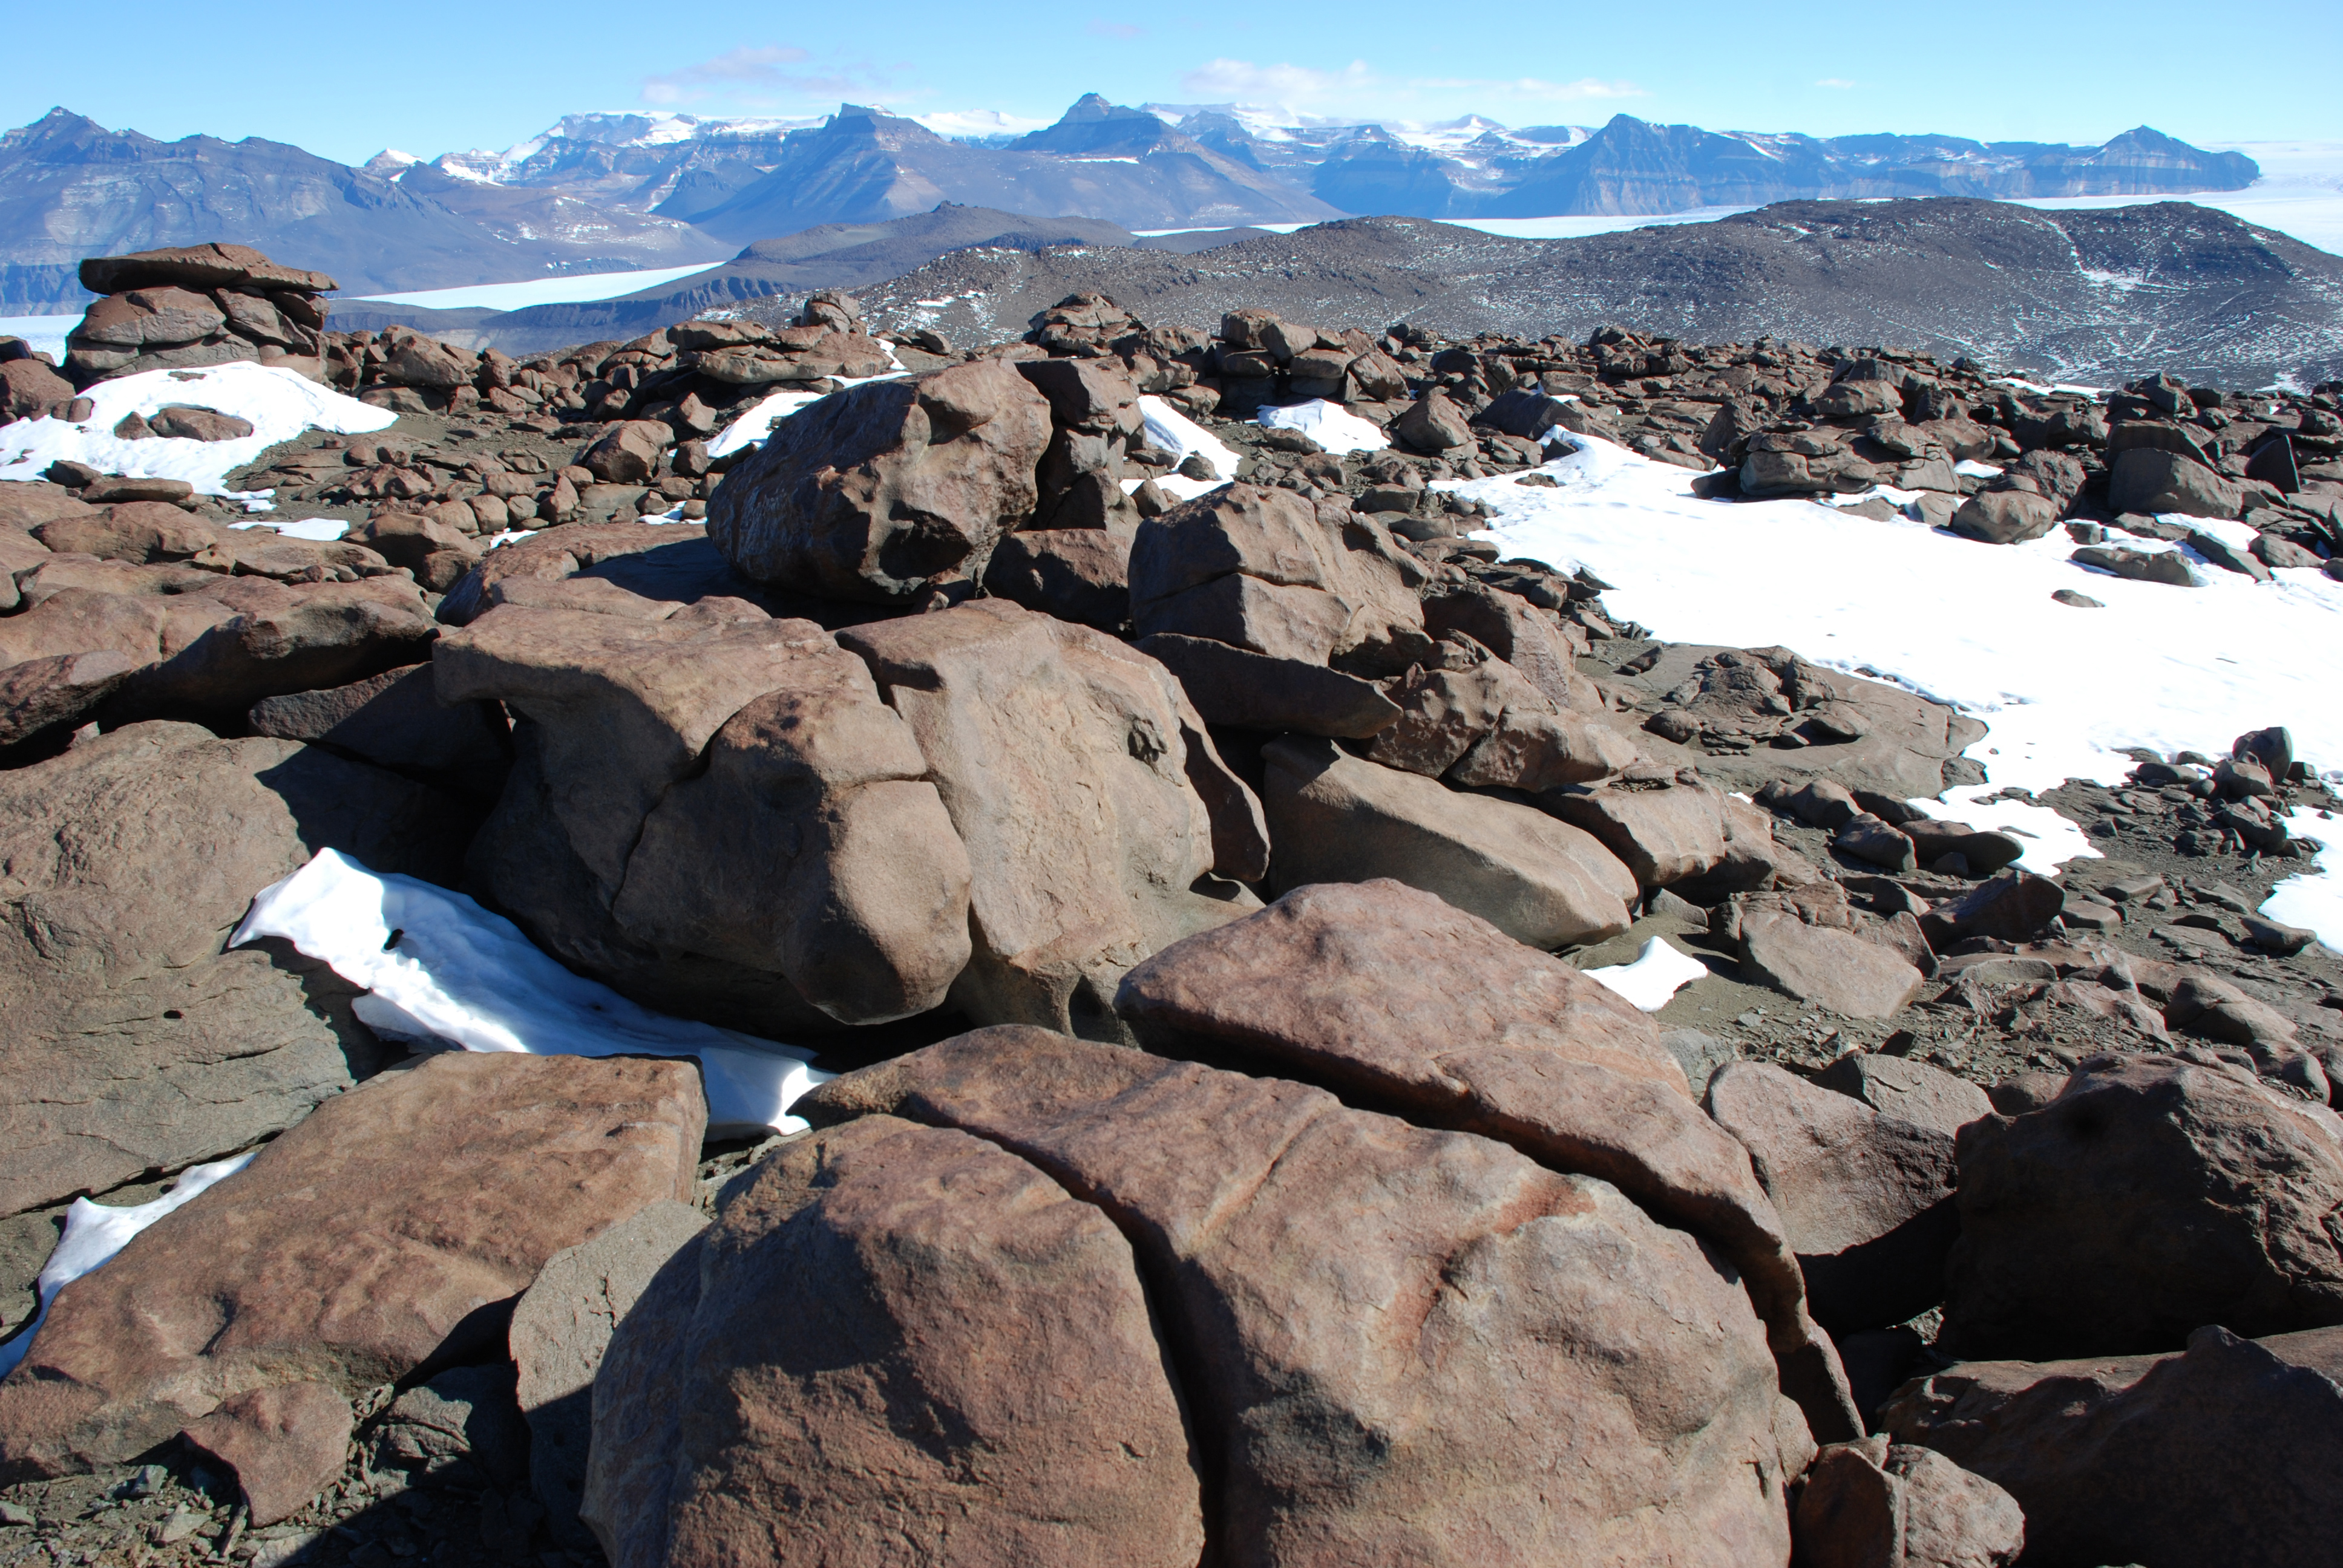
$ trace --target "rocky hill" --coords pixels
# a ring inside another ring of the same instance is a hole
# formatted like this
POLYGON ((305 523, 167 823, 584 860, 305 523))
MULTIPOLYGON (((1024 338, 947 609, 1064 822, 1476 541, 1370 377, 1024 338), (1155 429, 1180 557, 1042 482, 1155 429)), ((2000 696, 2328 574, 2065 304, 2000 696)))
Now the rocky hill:
POLYGON ((1702 225, 1666 226, 1574 239, 1515 240, 1417 219, 1351 219, 1189 255, 1100 249, 950 255, 865 295, 875 319, 975 341, 1011 332, 1070 291, 1103 290, 1151 319, 1204 325, 1251 303, 1325 322, 1373 328, 1402 320, 1459 337, 1484 331, 1583 334, 1606 323, 1694 340, 1788 335, 1816 343, 1895 342, 2071 378, 2115 379, 2168 366, 2209 378, 2259 385, 2283 376, 2312 383, 2343 372, 2343 260, 2219 212, 2176 202, 2100 211, 2048 211, 1966 199, 1786 204, 1702 225))

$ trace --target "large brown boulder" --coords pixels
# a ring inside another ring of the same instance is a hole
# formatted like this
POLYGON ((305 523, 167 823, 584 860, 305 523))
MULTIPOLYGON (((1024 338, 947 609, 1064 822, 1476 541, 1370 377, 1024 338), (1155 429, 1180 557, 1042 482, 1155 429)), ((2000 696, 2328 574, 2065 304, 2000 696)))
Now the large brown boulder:
POLYGON ((1413 669, 1392 685, 1388 696, 1402 709, 1398 720, 1376 731, 1365 755, 1377 763, 1448 780, 1463 788, 1507 788, 1535 793, 1604 779, 1631 765, 1638 755, 1632 741, 1598 719, 1557 709, 1553 699, 1504 660, 1488 657, 1463 668, 1413 669))
POLYGON ((2130 1354, 2175 1349, 2197 1328, 2211 1322, 2252 1337, 2343 1323, 2343 1262, 2331 1225, 2343 1199, 2343 1141, 2335 1114, 2262 1086, 2244 1070, 2171 1058, 2130 1057, 2101 1060, 2074 1076, 2051 1103, 2016 1118, 1991 1117, 1963 1129, 1959 1142, 1960 1241, 1951 1254, 1945 1332, 1963 1355, 2039 1359, 2078 1354, 2130 1354))
MULTIPOLYGON (((534 587, 552 587, 591 573, 588 580, 601 585, 628 563, 650 566, 649 576, 664 576, 652 562, 705 551, 706 530, 698 525, 625 522, 552 528, 490 551, 447 593, 436 612, 442 624, 459 627, 534 587)), ((674 613, 683 601, 656 598, 641 604, 632 602, 648 597, 639 592, 625 592, 623 605, 613 605, 613 612, 652 617, 674 613)), ((736 598, 754 589, 745 579, 706 585, 704 573, 691 573, 692 586, 736 598)), ((648 587, 630 577, 629 588, 648 587)))
POLYGON ((1314 882, 1348 882, 1389 878, 1437 895, 1450 904, 1481 917, 1518 940, 1541 949, 1601 941, 1627 929, 1637 891, 1633 873, 1592 836, 1529 807, 1495 798, 1453 791, 1436 780, 1369 762, 1323 740, 1287 738, 1265 747, 1263 800, 1274 848, 1272 880, 1281 891, 1314 882))
POLYGON ((737 568, 756 581, 816 596, 886 604, 915 601, 938 586, 978 582, 999 537, 1031 518, 1037 503, 1035 471, 1051 436, 1049 403, 1006 363, 985 359, 902 380, 875 382, 830 395, 777 425, 763 446, 727 473, 709 498, 708 534, 737 568))
POLYGON ((1331 502, 1324 511, 1292 492, 1237 484, 1209 492, 1140 526, 1131 554, 1130 586, 1133 628, 1141 635, 1169 633, 1209 638, 1272 657, 1374 677, 1400 674, 1432 653, 1415 588, 1424 580, 1422 568, 1395 545, 1379 524, 1331 502))
POLYGON ((1654 1022, 1583 972, 1414 888, 1380 880, 1302 887, 1258 913, 1167 948, 1126 976, 1117 1006, 1148 1049, 1320 1081, 1425 1123, 1463 1129, 1510 1144, 1548 1167, 1608 1180, 1657 1218, 1710 1240, 1735 1261, 1783 1367, 1783 1382, 1819 1432, 1849 1437, 1855 1430, 1830 1352, 1805 1314, 1804 1283, 1780 1221, 1740 1145, 1701 1110, 1654 1022))
POLYGON ((1953 1201, 1954 1139, 1946 1133, 1880 1114, 1857 1100, 1811 1085, 1771 1063, 1736 1060, 1716 1074, 1708 1087, 1708 1108, 1720 1124, 1746 1147, 1803 1270, 1815 1317, 1835 1334, 1902 1322, 1943 1300, 1945 1259, 1959 1231, 1953 1201))
POLYGON ((205 289, 246 286, 315 293, 334 293, 339 286, 324 273, 278 265, 253 247, 230 244, 213 243, 83 259, 77 274, 83 287, 100 296, 148 286, 169 286, 205 289))
MULTIPOLYGON (((689 1196, 706 1115, 696 1064, 686 1061, 456 1053, 383 1074, 327 1104, 261 1151, 250 1165, 138 1234, 107 1264, 61 1290, 23 1362, 0 1386, 0 1474, 11 1482, 126 1462, 250 1392, 306 1383, 348 1395, 402 1377, 432 1358, 454 1359, 498 1343, 505 1303, 526 1288, 546 1259, 658 1201, 689 1196)), ((312 1493, 341 1468, 339 1448, 309 1478, 312 1493)), ((262 1434, 264 1450, 301 1442, 299 1428, 262 1434)), ((313 1419, 331 1419, 335 1402, 314 1400, 313 1419)))
MULTIPOLYGON (((426 659, 438 630, 417 585, 404 577, 374 577, 359 580, 287 583, 181 562, 141 566, 55 554, 20 579, 27 608, 0 621, 0 666, 105 649, 122 654, 134 667, 116 685, 89 696, 86 707, 55 706, 39 723, 65 723, 108 697, 107 721, 197 718, 231 725, 261 699, 347 683, 426 659)), ((39 727, 13 705, 0 710, 0 722, 22 730, 39 727)))
POLYGON ((1138 404, 1140 389, 1119 358, 1041 358, 1012 362, 1017 371, 1049 400, 1054 430, 1037 469, 1038 499, 1032 527, 1047 530, 1107 529, 1128 536, 1141 519, 1122 484, 1130 470, 1125 458, 1143 443, 1143 421, 1138 404))
POLYGON ((27 357, 0 363, 0 422, 62 415, 75 397, 75 387, 45 359, 27 357))
POLYGON ((1184 1391, 1204 1469, 1204 1511, 1231 1564, 1479 1563, 1493 1561, 1784 1563, 1788 1553, 1783 1487, 1812 1452, 1801 1419, 1778 1393, 1763 1330, 1738 1284, 1690 1238, 1654 1223, 1605 1181, 1549 1171, 1501 1143, 1346 1108, 1325 1092, 1028 1030, 986 1030, 825 1084, 798 1106, 820 1126, 880 1113, 970 1132, 1040 1167, 1068 1192, 1101 1207, 1130 1240, 1184 1391))
POLYGON ((280 739, 223 740, 191 724, 131 725, 35 765, 0 774, 0 1010, 10 1021, 0 1036, 0 1213, 12 1213, 229 1153, 294 1123, 377 1066, 379 1048, 347 1015, 348 989, 305 961, 221 948, 255 894, 331 846, 380 869, 455 878, 473 815, 434 792, 377 769, 280 739))
POLYGON ((1882 1412, 1882 1425, 1900 1443, 1925 1444, 2008 1492, 2025 1512, 2028 1562, 2179 1568, 2222 1563, 2309 1568, 2334 1561, 2332 1503, 2343 1465, 2343 1330, 2328 1328, 2247 1341, 2210 1324, 2190 1333, 2184 1353, 2046 1362, 1971 1361, 1906 1385, 1882 1412))
POLYGON ((652 1002, 769 1033, 901 1018, 938 1004, 968 959, 968 861, 910 730, 882 701, 864 665, 810 621, 774 619, 742 600, 706 599, 657 620, 504 604, 443 640, 434 658, 438 696, 447 702, 501 699, 516 717, 517 769, 484 835, 480 859, 498 899, 558 955, 652 1002))
POLYGON ((990 598, 934 614, 869 624, 839 633, 839 643, 862 658, 916 742, 970 864, 968 928, 974 951, 952 992, 954 1002, 980 1022, 1026 1022, 1078 1032, 1121 1030, 1111 1009, 1115 987, 1129 966, 1170 942, 1258 906, 1242 888, 1211 876, 1257 879, 1267 855, 1256 801, 1222 762, 1177 683, 1161 665, 1101 633, 990 598))
POLYGON ((1205 1548, 1197 1462, 1130 1243, 1107 1216, 1021 1159, 969 1133, 873 1116, 789 1143, 729 1191, 722 1218, 670 1266, 675 1288, 646 1294, 618 1329, 601 1375, 585 1513, 615 1568, 681 1568, 815 1553, 840 1567, 911 1561, 1070 1568, 1108 1563, 1187 1568, 1205 1548))

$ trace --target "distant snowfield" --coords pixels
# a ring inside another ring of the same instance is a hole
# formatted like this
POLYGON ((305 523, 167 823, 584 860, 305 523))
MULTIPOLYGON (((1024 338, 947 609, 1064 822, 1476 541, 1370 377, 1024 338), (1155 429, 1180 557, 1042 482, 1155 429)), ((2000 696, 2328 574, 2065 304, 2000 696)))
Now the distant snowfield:
POLYGON ((711 270, 721 264, 699 264, 681 267, 556 276, 437 289, 353 297, 370 303, 394 304, 437 310, 473 308, 513 310, 538 305, 592 302, 614 298, 711 270))
POLYGON ((26 340, 35 353, 46 353, 54 363, 62 364, 65 351, 65 337, 81 317, 77 311, 72 314, 18 317, 0 317, 0 337, 17 337, 26 340))
MULTIPOLYGON (((1524 487, 1508 476, 1450 486, 1497 512, 1490 533, 1504 553, 1589 570, 1610 586, 1605 606, 1667 639, 1744 647, 1785 645, 1829 668, 1881 678, 1963 709, 1990 727, 1968 754, 1986 769, 1988 786, 1951 791, 1932 813, 2026 829, 2033 869, 2095 852, 2073 828, 2020 802, 1976 805, 1975 798, 2008 785, 2037 792, 2073 779, 2118 783, 2135 765, 2123 748, 2225 755, 2237 734, 2270 724, 2290 727, 2298 754, 2343 786, 2343 585, 2313 569, 2278 570, 2268 585, 2198 562, 2205 587, 2187 588, 2125 580, 2074 564, 2065 531, 2021 546, 1980 545, 1912 521, 1878 522, 1808 501, 1710 502, 1690 494, 1690 473, 1596 440, 1579 438, 1582 449, 1545 466, 1557 487, 1524 487), (2104 601, 2103 608, 2068 608, 2049 597, 2064 587, 2104 601)), ((2343 821, 2298 829, 2329 843, 2317 877, 2295 879, 2275 904, 2343 951, 2343 821)))

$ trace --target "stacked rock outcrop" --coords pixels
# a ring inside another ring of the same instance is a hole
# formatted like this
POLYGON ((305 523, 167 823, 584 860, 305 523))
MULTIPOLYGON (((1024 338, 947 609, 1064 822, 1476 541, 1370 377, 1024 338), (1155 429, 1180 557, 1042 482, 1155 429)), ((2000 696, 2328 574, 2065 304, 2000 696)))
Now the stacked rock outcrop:
POLYGON ((254 361, 317 374, 327 306, 320 297, 339 286, 325 274, 281 266, 246 246, 210 244, 85 260, 79 273, 82 287, 100 296, 68 336, 65 371, 78 386, 148 370, 254 361))

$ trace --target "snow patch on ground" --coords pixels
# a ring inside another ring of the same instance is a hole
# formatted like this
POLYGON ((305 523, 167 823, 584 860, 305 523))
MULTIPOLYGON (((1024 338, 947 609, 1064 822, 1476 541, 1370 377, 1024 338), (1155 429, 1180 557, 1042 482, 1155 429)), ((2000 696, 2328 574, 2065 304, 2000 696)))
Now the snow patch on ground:
POLYGON ((2343 818, 2298 807, 2287 815, 2287 825, 2291 837, 2315 841, 2319 847, 2313 870, 2292 877, 2277 886, 2259 911, 2270 920, 2317 931, 2321 946, 2343 954, 2343 818))
POLYGON ((1390 444, 1383 431, 1368 420, 1348 412, 1341 405, 1322 399, 1312 399, 1297 405, 1262 409, 1256 421, 1262 427, 1292 429, 1306 435, 1329 454, 1385 449, 1390 444))
MULTIPOLYGON (((2041 869, 2077 856, 2085 847, 2044 808, 1975 799, 2010 785, 2036 793, 2073 779, 2119 783, 2135 765, 2126 748, 2225 753, 2237 733, 2274 722, 2290 727, 2298 753, 2343 786, 2343 693, 2332 675, 2343 663, 2343 585, 2313 569, 2279 569, 2269 584, 2207 567, 2203 588, 2183 588, 2117 578, 2075 565, 2064 530, 2020 546, 1981 545, 1904 518, 1880 523, 1806 501, 1710 502, 1691 496, 1688 472, 1583 436, 1575 451, 1544 466, 1556 488, 1523 487, 1507 477, 1442 486, 1486 503, 1497 515, 1489 532, 1504 553, 1589 570, 1612 586, 1605 604, 1668 639, 1746 647, 1783 644, 1825 666, 1896 683, 1985 719, 1990 733, 1968 751, 1986 770, 1989 784, 1926 806, 1932 813, 2026 833, 2029 864, 2041 869), (2069 608, 2049 598, 2058 588, 2076 588, 2104 602, 2103 609, 2069 608)), ((2320 861, 2327 892, 2280 889, 2286 906, 2319 911, 2300 923, 2343 945, 2343 887, 2329 855, 2320 861)))
POLYGON ((276 519, 251 519, 229 524, 230 528, 240 530, 262 529, 286 537, 317 542, 333 542, 344 539, 351 525, 342 520, 334 518, 276 519))
POLYGON ((1147 446, 1173 457, 1175 465, 1193 454, 1202 454, 1212 466, 1219 477, 1212 480, 1194 479, 1169 471, 1154 475, 1158 487, 1181 502, 1201 496, 1235 478, 1239 458, 1233 450, 1160 397, 1143 394, 1139 400, 1147 446))
POLYGON ((0 1348, 0 1377, 13 1372, 33 1342, 55 1295, 67 1284, 109 1261, 139 1232, 251 1162, 257 1150, 218 1161, 194 1166, 183 1172, 168 1191, 143 1204, 121 1206, 97 1204, 77 1197, 67 1209, 64 1232, 35 1281, 39 1309, 27 1328, 0 1348))
POLYGON ((1707 966, 1657 936, 1648 940, 1634 962, 1586 970, 1585 974, 1647 1013, 1660 1010, 1681 988, 1709 975, 1707 966))
POLYGON ((270 493, 229 491, 226 477, 257 458, 268 447, 313 429, 347 434, 377 431, 395 424, 394 413, 358 401, 281 367, 237 362, 192 369, 155 370, 97 383, 88 393, 96 407, 91 418, 77 425, 52 417, 0 425, 0 479, 37 480, 49 464, 61 458, 85 463, 107 474, 186 480, 199 493, 259 501, 270 493), (196 405, 251 421, 255 434, 239 439, 212 442, 176 438, 117 439, 110 432, 132 411, 146 417, 168 404, 196 405))
POLYGON ((745 447, 761 444, 777 423, 820 398, 822 394, 795 390, 769 394, 721 430, 708 445, 710 458, 726 457, 745 447))
POLYGON ((377 1033, 419 1045, 551 1055, 693 1057, 702 1066, 712 1136, 805 1130, 787 1108, 815 1084, 833 1076, 808 1066, 811 1053, 714 1026, 666 1017, 571 972, 535 947, 512 922, 484 910, 470 899, 409 877, 377 874, 339 852, 327 849, 295 874, 262 890, 230 940, 231 947, 269 936, 281 937, 370 993, 353 1004, 357 1016, 377 1033))
POLYGON ((439 310, 486 308, 505 311, 548 304, 594 302, 615 298, 713 269, 719 263, 700 263, 679 267, 556 276, 355 297, 368 303, 382 303, 439 310))

